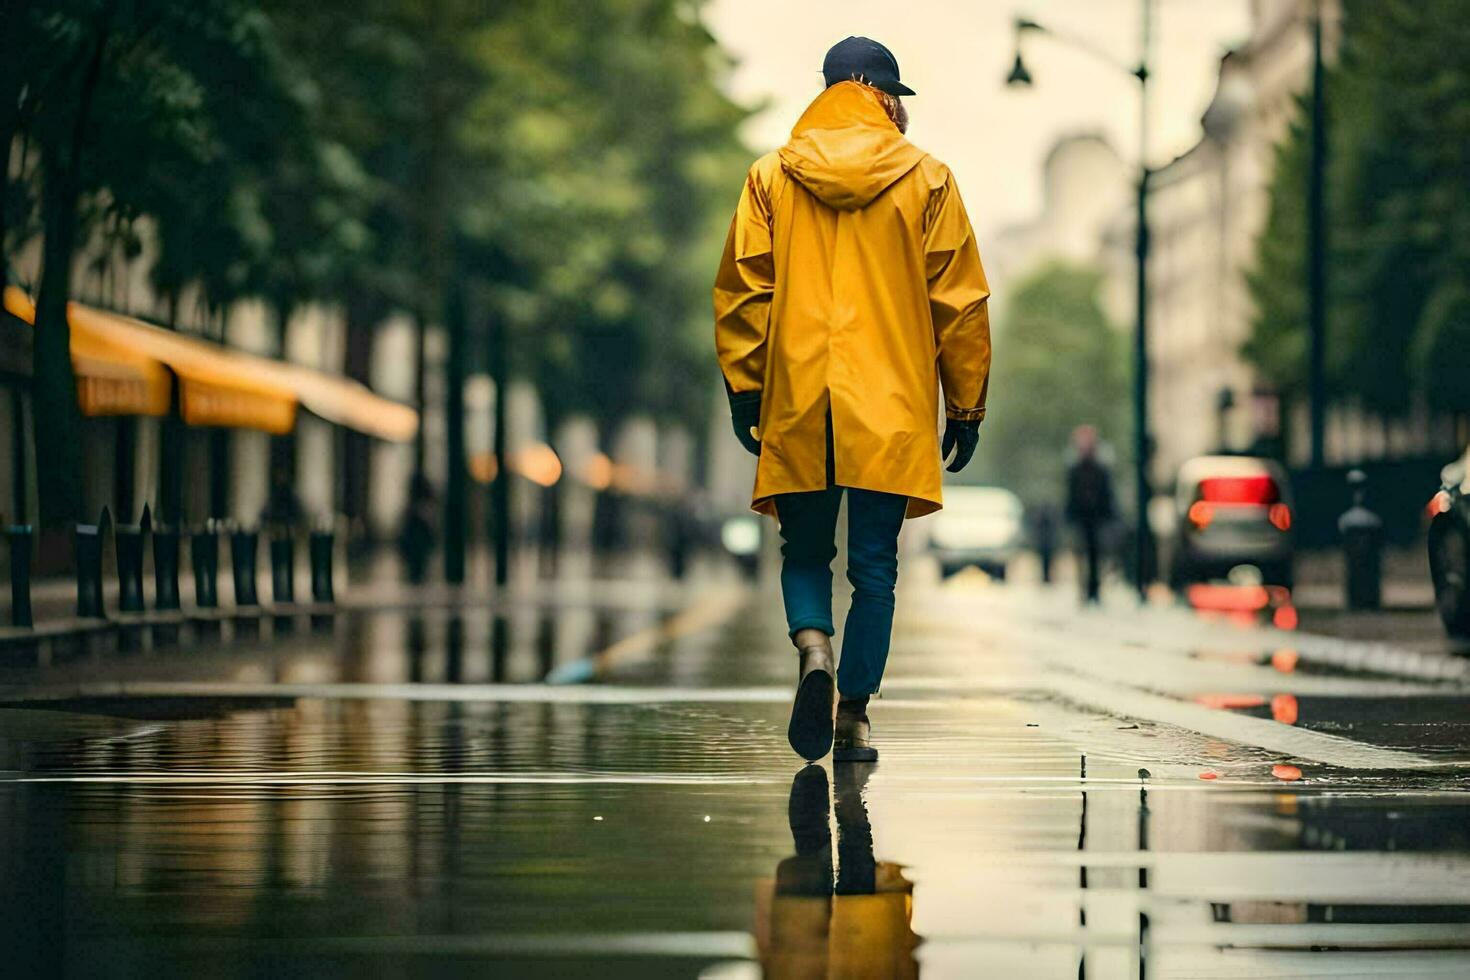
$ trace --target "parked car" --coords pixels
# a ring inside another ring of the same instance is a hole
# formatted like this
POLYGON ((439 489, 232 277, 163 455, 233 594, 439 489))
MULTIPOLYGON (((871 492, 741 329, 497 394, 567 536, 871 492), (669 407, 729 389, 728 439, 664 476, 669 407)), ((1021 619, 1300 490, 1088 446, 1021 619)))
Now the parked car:
POLYGON ((1180 468, 1175 497, 1177 533, 1170 578, 1176 590, 1194 583, 1230 578, 1237 569, 1256 569, 1261 584, 1292 587, 1294 548, 1292 529, 1294 511, 1286 471, 1276 462, 1263 458, 1239 456, 1203 456, 1188 461, 1180 468))
POLYGON ((1024 508, 1020 499, 1011 491, 994 487, 955 486, 944 489, 944 507, 931 521, 929 547, 939 563, 942 576, 947 577, 967 567, 977 567, 995 578, 1004 579, 1010 562, 1022 545, 1024 508))
POLYGON ((1444 468, 1441 474, 1442 487, 1431 500, 1428 510, 1431 516, 1428 537, 1429 559, 1437 609, 1447 631, 1456 636, 1470 636, 1470 449, 1465 456, 1444 468))

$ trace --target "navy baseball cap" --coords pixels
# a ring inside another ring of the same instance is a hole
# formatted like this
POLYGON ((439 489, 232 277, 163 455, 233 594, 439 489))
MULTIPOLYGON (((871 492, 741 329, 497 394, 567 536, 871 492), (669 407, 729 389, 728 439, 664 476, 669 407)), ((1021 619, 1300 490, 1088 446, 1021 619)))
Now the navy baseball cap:
POLYGON ((859 76, 867 82, 882 91, 895 96, 916 95, 914 91, 901 82, 898 64, 892 53, 881 43, 865 37, 849 36, 832 47, 826 54, 822 70, 827 86, 859 76))

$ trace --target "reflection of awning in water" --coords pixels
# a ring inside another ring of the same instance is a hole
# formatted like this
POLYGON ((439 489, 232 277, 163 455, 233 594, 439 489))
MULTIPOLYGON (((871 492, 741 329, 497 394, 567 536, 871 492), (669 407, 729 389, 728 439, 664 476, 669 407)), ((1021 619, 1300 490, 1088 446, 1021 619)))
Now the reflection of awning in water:
MULTIPOLYGON (((128 401, 112 390, 112 399, 83 400, 82 409, 86 415, 123 414, 163 415, 168 411, 169 389, 168 369, 178 378, 181 416, 190 425, 240 427, 282 434, 293 428, 297 404, 326 420, 390 441, 409 441, 420 424, 416 410, 376 395, 360 383, 312 369, 232 349, 117 314, 71 302, 72 354, 80 391, 92 384, 84 381, 84 369, 100 379, 129 370, 146 375, 155 386, 128 401)), ((5 293, 5 306, 22 319, 33 323, 34 308, 25 294, 11 286, 5 293)))

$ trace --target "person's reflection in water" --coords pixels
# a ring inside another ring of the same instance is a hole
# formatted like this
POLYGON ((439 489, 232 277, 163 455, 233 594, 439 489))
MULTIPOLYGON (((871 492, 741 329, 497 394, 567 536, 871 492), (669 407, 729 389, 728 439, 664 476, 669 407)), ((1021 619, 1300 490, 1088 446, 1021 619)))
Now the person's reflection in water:
POLYGON ((838 841, 835 885, 829 816, 832 812, 826 769, 811 764, 795 776, 789 798, 788 815, 796 853, 778 863, 774 881, 763 882, 758 891, 756 936, 764 975, 771 978, 880 977, 918 977, 918 968, 913 953, 920 940, 911 929, 913 888, 897 864, 875 860, 869 818, 862 793, 875 764, 847 763, 835 765, 838 841))

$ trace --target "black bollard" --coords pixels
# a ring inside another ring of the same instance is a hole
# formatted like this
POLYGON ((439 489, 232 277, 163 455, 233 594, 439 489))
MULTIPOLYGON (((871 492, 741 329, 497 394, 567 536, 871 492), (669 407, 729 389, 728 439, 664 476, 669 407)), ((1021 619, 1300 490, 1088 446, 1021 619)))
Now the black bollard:
POLYGON ((214 609, 218 607, 218 532, 214 521, 209 521, 202 527, 195 530, 191 536, 191 562, 194 576, 196 604, 199 609, 214 609))
POLYGON ((11 625, 17 627, 33 627, 30 584, 33 541, 33 528, 28 525, 12 525, 5 529, 9 548, 11 584, 11 625))
POLYGON ((234 582, 235 603, 237 607, 254 607, 259 605, 257 590, 257 569, 258 535, 255 531, 237 529, 231 532, 231 554, 234 582))
POLYGON ((334 603, 333 573, 334 533, 329 530, 315 530, 310 533, 309 548, 311 571, 311 588, 313 601, 319 603, 334 603))
POLYGON ((74 537, 77 585, 76 616, 84 618, 102 618, 104 614, 102 587, 102 541, 99 525, 77 524, 74 537))
POLYGON ((275 532, 270 541, 270 554, 273 602, 277 604, 294 604, 294 540, 289 530, 275 532))
POLYGON ((152 533, 154 558, 155 596, 155 610, 171 611, 181 609, 179 580, 180 530, 176 527, 156 525, 152 533))
POLYGON ((131 524, 114 525, 116 561, 119 584, 119 611, 127 613, 144 612, 143 574, 143 526, 131 524))
POLYGON ((1339 517, 1338 526, 1342 540, 1345 571, 1346 608, 1357 610, 1381 608, 1383 527, 1383 521, 1365 505, 1367 476, 1362 470, 1354 469, 1348 474, 1347 481, 1353 492, 1353 505, 1339 517))

